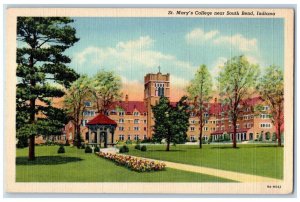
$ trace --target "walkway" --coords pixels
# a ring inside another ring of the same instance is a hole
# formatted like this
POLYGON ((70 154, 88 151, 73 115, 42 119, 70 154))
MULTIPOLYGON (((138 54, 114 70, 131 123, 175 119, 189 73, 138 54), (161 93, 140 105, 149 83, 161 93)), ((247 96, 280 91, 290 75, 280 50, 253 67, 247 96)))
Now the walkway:
MULTIPOLYGON (((161 161, 154 159, 147 158, 134 156, 135 157, 148 160, 151 161, 157 161, 165 163, 167 167, 180 170, 197 173, 209 175, 218 177, 235 181, 240 182, 278 182, 282 181, 282 180, 274 178, 260 176, 242 173, 211 168, 205 167, 186 164, 172 162, 166 161, 161 161)), ((106 148, 106 150, 102 149, 101 151, 105 152, 114 153, 114 155, 117 151, 117 149, 113 148, 106 148)))
MULTIPOLYGON (((279 182, 282 180, 278 179, 272 178, 247 174, 236 172, 223 170, 205 167, 198 166, 172 162, 166 161, 159 161, 165 163, 167 167, 180 170, 197 173, 209 175, 227 179, 239 182, 279 182)), ((146 158, 141 158, 153 161, 158 161, 158 160, 146 158)), ((137 157, 140 158, 142 157, 137 157)))

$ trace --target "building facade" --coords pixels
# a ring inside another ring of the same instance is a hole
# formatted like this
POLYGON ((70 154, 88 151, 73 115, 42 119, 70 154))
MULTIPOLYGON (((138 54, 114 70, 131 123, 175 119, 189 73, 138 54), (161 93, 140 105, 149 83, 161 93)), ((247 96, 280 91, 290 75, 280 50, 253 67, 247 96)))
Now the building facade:
MULTIPOLYGON (((111 119, 115 121, 117 125, 114 136, 115 141, 133 141, 151 139, 153 135, 154 117, 150 106, 157 104, 161 95, 170 99, 170 74, 155 73, 157 74, 149 73, 144 78, 144 97, 143 101, 131 101, 128 94, 123 101, 114 102, 109 108, 107 116, 111 119)), ((237 123, 237 141, 258 140, 271 140, 275 132, 275 128, 271 122, 269 106, 263 105, 263 102, 259 97, 249 99, 245 100, 242 111, 237 123), (264 106, 264 111, 257 113, 254 106, 262 105, 264 106)), ((204 114, 204 124, 202 137, 206 141, 217 141, 226 137, 231 141, 233 132, 232 123, 230 120, 227 107, 218 102, 217 98, 214 98, 211 103, 207 103, 206 110, 204 114)), ((83 114, 81 129, 82 138, 87 142, 88 130, 86 124, 97 115, 96 106, 89 99, 84 102, 86 108, 83 114)), ((192 111, 190 115, 189 124, 189 128, 187 132, 187 141, 195 142, 199 140, 200 129, 199 126, 199 117, 196 111, 192 111)), ((68 139, 69 141, 73 141, 75 137, 73 124, 70 122, 64 127, 64 139, 68 139)), ((196 103, 189 103, 192 105, 196 103)))

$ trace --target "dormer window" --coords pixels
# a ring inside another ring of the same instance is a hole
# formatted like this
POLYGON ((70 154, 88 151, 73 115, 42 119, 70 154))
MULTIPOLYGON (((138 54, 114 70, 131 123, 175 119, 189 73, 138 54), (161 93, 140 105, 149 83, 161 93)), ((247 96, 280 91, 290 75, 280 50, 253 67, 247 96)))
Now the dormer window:
POLYGON ((91 107, 91 102, 89 101, 84 101, 84 106, 87 107, 91 107))
POLYGON ((139 112, 133 112, 134 117, 135 116, 139 116, 139 112))

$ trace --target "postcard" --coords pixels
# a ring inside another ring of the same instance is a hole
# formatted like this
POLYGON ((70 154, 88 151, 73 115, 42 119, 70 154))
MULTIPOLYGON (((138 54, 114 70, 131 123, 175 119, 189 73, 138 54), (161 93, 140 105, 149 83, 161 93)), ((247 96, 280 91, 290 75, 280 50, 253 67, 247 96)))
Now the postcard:
POLYGON ((6 19, 5 148, 5 191, 11 193, 162 193, 205 194, 289 194, 293 192, 293 162, 294 66, 294 9, 242 8, 25 8, 7 8, 6 19))

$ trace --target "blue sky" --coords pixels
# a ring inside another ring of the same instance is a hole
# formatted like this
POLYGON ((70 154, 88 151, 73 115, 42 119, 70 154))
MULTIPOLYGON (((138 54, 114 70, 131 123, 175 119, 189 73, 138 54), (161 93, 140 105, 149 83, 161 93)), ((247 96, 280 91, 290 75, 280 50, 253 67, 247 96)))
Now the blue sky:
POLYGON ((132 83, 138 85, 142 84, 143 80, 145 74, 150 72, 154 73, 158 71, 158 65, 160 65, 162 73, 171 73, 171 85, 176 87, 183 88, 193 76, 197 69, 202 64, 206 64, 214 76, 218 75, 219 67, 223 65, 226 60, 234 56, 243 54, 247 56, 250 62, 259 64, 263 68, 269 65, 274 64, 283 67, 284 49, 284 32, 283 27, 284 23, 283 19, 279 19, 213 18, 102 18, 98 17, 92 18, 74 18, 73 26, 77 29, 77 35, 81 40, 65 52, 72 58, 71 67, 75 69, 79 73, 93 75, 100 69, 113 70, 119 74, 125 83, 132 83))

